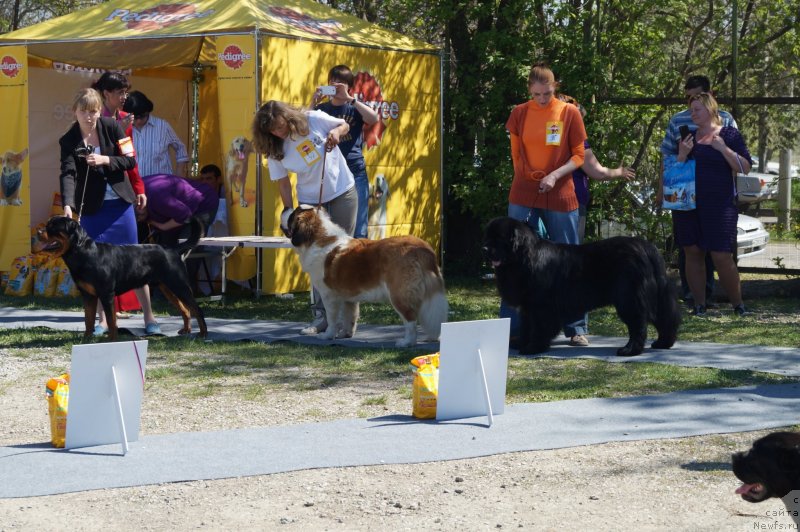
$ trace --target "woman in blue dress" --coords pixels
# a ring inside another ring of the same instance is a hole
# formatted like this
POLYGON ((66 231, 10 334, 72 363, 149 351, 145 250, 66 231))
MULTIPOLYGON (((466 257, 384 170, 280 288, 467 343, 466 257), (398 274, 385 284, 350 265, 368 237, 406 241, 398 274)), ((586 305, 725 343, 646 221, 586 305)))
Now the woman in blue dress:
POLYGON ((744 315, 746 311, 742 301, 739 275, 735 260, 738 211, 736 207, 736 173, 749 173, 752 163, 750 154, 739 131, 732 127, 722 127, 716 100, 710 93, 700 93, 690 99, 691 119, 699 128, 679 143, 677 160, 683 162, 690 158, 695 160, 696 198, 696 209, 691 211, 673 211, 677 232, 677 242, 686 252, 686 272, 687 280, 695 302, 693 315, 704 315, 706 310, 705 277, 705 252, 710 252, 722 286, 737 315, 744 315))

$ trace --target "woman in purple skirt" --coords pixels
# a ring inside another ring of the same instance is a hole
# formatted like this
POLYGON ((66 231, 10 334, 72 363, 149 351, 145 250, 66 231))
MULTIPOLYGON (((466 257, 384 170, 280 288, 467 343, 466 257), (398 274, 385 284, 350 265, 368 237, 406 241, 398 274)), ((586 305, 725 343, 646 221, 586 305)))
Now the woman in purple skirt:
POLYGON ((752 163, 749 152, 739 131, 732 127, 722 127, 716 100, 710 93, 700 93, 690 99, 691 119, 699 127, 693 134, 683 138, 679 144, 677 161, 696 160, 696 209, 691 211, 672 211, 677 231, 677 242, 686 252, 686 272, 687 280, 695 302, 693 315, 704 315, 706 310, 705 277, 705 252, 710 252, 721 283, 737 315, 744 315, 746 311, 742 301, 740 281, 735 259, 738 212, 736 208, 736 173, 749 173, 752 163))

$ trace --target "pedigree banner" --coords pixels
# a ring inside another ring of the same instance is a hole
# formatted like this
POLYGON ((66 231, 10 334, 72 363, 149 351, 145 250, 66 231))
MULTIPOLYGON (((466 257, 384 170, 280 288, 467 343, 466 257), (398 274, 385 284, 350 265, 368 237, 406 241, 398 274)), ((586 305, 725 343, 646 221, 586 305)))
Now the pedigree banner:
MULTIPOLYGON (((219 130, 223 156, 222 166, 228 212, 228 222, 230 235, 254 235, 257 211, 255 157, 250 136, 251 124, 256 108, 256 52, 255 41, 252 36, 223 36, 217 38, 217 80, 219 115, 219 130)), ((228 260, 228 279, 245 280, 254 276, 256 272, 255 250, 251 249, 240 249, 228 260)))
POLYGON ((0 176, 0 271, 8 271, 14 258, 30 253, 30 174, 28 138, 28 74, 27 51, 26 46, 9 46, 0 49, 0 101, 7 103, 3 107, 3 125, 0 129, 0 156, 2 156, 2 172, 0 176))

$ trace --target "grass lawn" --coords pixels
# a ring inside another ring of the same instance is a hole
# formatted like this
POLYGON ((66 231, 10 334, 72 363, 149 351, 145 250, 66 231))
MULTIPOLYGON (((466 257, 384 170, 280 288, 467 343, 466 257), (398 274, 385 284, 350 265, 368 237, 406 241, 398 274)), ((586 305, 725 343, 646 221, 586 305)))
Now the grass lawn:
MULTIPOLYGON (((255 397, 268 393, 270 386, 291 386, 299 391, 362 382, 389 381, 410 398, 410 359, 424 352, 412 349, 361 349, 296 345, 289 343, 265 344, 253 342, 209 343, 192 339, 155 337, 149 341, 150 360, 159 362, 155 368, 148 368, 148 380, 166 383, 196 381, 204 383, 191 393, 213 396, 230 377, 235 376, 244 396, 255 397), (240 384, 252 375, 258 375, 261 385, 240 384)), ((531 402, 593 397, 612 397, 661 393, 680 390, 790 382, 798 379, 748 371, 732 371, 709 368, 687 368, 648 363, 609 363, 593 360, 557 360, 517 357, 509 359, 507 402, 531 402)), ((787 286, 747 302, 754 312, 743 318, 735 318, 724 303, 712 311, 707 318, 697 319, 685 314, 679 335, 680 340, 796 347, 800 344, 800 331, 797 325, 796 279, 775 280, 787 286)), ((296 294, 292 300, 268 296, 254 298, 248 293, 233 290, 225 305, 208 303, 203 306, 207 317, 305 321, 309 318, 308 293, 296 294)), ((447 282, 452 322, 496 317, 499 301, 492 281, 451 277, 447 282)), ((81 341, 80 334, 38 328, 34 329, 0 329, 0 353, 4 356, 26 357, 47 348, 69 353, 72 345, 81 341)), ((23 298, 0 296, 0 306, 41 309, 82 310, 79 299, 23 298)), ((590 313, 591 334, 609 336, 626 336, 624 327, 610 307, 590 313)), ((390 305, 362 305, 362 324, 400 324, 390 305)), ((174 313, 174 309, 166 303, 155 301, 156 313, 174 313)), ((54 374, 67 368, 53 368, 54 374)), ((749 280, 744 278, 745 295, 749 280)))

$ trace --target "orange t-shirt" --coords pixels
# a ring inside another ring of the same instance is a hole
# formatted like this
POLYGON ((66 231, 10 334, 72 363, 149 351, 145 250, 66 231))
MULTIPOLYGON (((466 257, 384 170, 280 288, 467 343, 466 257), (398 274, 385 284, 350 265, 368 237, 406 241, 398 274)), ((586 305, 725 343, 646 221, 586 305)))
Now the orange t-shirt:
POLYGON ((577 209, 578 205, 571 173, 557 180, 553 189, 546 193, 539 193, 539 180, 571 160, 578 168, 584 164, 584 141, 587 137, 580 112, 575 106, 553 98, 545 108, 531 100, 514 108, 506 124, 511 137, 511 150, 514 169, 514 176, 509 196, 509 203, 545 209, 566 212, 577 209))

